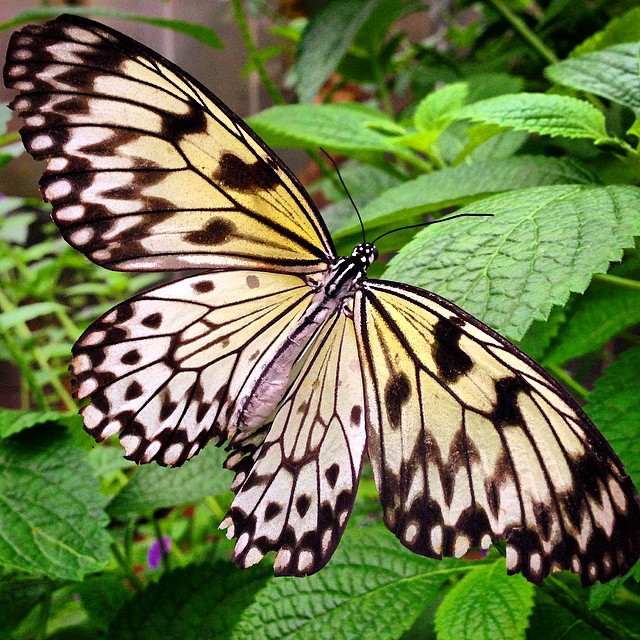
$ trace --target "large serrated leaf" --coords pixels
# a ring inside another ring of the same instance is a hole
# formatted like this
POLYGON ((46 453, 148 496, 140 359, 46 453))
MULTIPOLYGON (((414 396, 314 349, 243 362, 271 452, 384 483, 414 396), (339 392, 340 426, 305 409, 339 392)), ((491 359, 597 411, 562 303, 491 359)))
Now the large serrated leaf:
POLYGON ((575 89, 607 98, 613 101, 631 108, 637 116, 640 115, 640 78, 638 74, 638 51, 640 46, 637 42, 615 46, 593 53, 568 59, 549 66, 545 69, 545 75, 552 81, 575 89))
POLYGON ((272 146, 286 146, 298 148, 311 148, 316 150, 320 147, 347 154, 361 154, 365 152, 391 152, 413 158, 413 154, 404 150, 393 143, 393 138, 380 132, 398 126, 383 114, 370 109, 363 109, 341 104, 312 105, 308 104, 295 104, 269 108, 247 119, 251 127, 272 146))
MULTIPOLYGON (((111 640, 222 640, 229 638, 236 621, 247 606, 253 599, 255 594, 264 584, 270 571, 266 566, 255 567, 242 571, 230 563, 219 562, 211 565, 193 565, 164 574, 159 581, 138 594, 125 605, 110 627, 108 637, 111 640)), ((264 636, 255 635, 246 637, 260 638, 264 636)))
MULTIPOLYGON (((559 184, 590 184, 598 179, 581 164, 571 160, 538 156, 516 156, 507 158, 487 160, 445 168, 439 171, 424 175, 387 190, 360 211, 368 233, 390 221, 399 226, 406 216, 438 210, 448 206, 465 204, 484 195, 535 186, 559 184)), ((334 235, 339 236, 359 230, 359 224, 351 224, 342 228, 334 235)))
POLYGON ((359 29, 380 2, 380 0, 332 0, 323 6, 310 20, 302 35, 295 66, 298 79, 297 88, 298 96, 301 102, 310 101, 316 94, 337 66, 341 59, 347 51, 359 29))
POLYGON ((456 119, 465 119, 546 135, 599 140, 607 137, 604 117, 602 113, 585 101, 566 96, 531 93, 520 93, 511 95, 504 95, 477 102, 458 109, 455 113, 456 119))
POLYGON ((106 531, 108 522, 98 484, 85 458, 86 454, 72 445, 70 437, 59 429, 51 428, 45 432, 41 429, 28 431, 0 442, 0 519, 2 534, 0 538, 0 564, 31 573, 41 573, 53 577, 75 580, 104 567, 109 557, 110 538, 106 531))
POLYGON ((227 454, 219 448, 211 446, 206 448, 196 457, 183 466, 174 468, 151 465, 141 466, 132 479, 108 506, 108 511, 112 517, 123 518, 163 508, 201 500, 209 496, 216 495, 229 491, 233 479, 232 473, 223 469, 222 464, 227 454))
POLYGON ((365 527, 350 527, 329 564, 318 574, 305 578, 279 578, 270 582, 257 596, 255 601, 244 613, 233 635, 234 640, 257 638, 264 640, 334 640, 337 636, 343 640, 390 640, 398 638, 409 629, 426 606, 435 598, 445 581, 459 571, 453 561, 438 561, 411 554, 405 549, 380 525, 365 527))
POLYGON ((520 575, 506 576, 504 560, 498 560, 494 564, 477 567, 462 579, 445 597, 436 614, 435 622, 438 640, 476 640, 481 639, 502 640, 517 640, 525 637, 525 633, 534 602, 534 586, 520 575))
POLYGON ((626 186, 550 186, 511 192, 490 197, 460 211, 493 214, 491 218, 468 218, 445 224, 433 225, 419 233, 390 263, 384 277, 414 284, 438 293, 515 341, 522 337, 534 319, 546 319, 553 305, 564 305, 571 292, 584 292, 593 274, 607 271, 610 262, 620 260, 624 249, 633 245, 633 236, 640 233, 640 189, 626 186))
POLYGON ((604 373, 597 381, 594 389, 589 396, 587 408, 588 414, 592 418, 623 461, 627 471, 636 485, 640 487, 640 442, 638 438, 638 424, 640 417, 638 402, 640 395, 640 346, 627 351, 606 369, 604 373))

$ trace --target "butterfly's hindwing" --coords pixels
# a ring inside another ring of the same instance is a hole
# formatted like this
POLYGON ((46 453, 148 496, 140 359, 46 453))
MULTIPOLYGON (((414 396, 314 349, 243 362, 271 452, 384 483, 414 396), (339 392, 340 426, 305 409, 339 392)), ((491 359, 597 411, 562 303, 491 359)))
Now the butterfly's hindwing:
POLYGON ((21 132, 26 149, 37 159, 49 161, 40 185, 45 197, 53 206, 53 216, 67 241, 100 265, 119 270, 161 270, 229 266, 309 272, 321 270, 336 257, 333 244, 309 196, 289 170, 234 114, 193 78, 155 52, 109 28, 78 17, 66 16, 40 26, 30 25, 12 36, 4 72, 6 86, 21 91, 10 107, 25 120, 21 132))
POLYGON ((253 442, 244 434, 238 434, 230 444, 241 449, 231 454, 227 466, 238 473, 234 485, 237 495, 222 526, 227 527, 229 535, 238 537, 233 558, 242 566, 249 566, 260 560, 267 551, 277 551, 275 570, 277 575, 306 575, 318 571, 330 558, 342 535, 353 506, 365 447, 363 383, 352 320, 341 313, 328 322, 306 352, 289 392, 277 410, 270 428, 252 437, 253 442))
POLYGON ((634 528, 640 519, 638 496, 616 455, 575 402, 539 367, 507 341, 452 304, 431 293, 395 283, 368 281, 358 298, 355 312, 361 359, 369 364, 366 384, 368 449, 388 526, 409 549, 430 557, 461 556, 471 547, 487 548, 499 538, 507 541, 507 570, 521 573, 538 583, 552 570, 569 569, 579 573, 584 585, 628 571, 640 552, 640 543, 634 528))
POLYGON ((303 317, 311 299, 311 290, 303 279, 293 275, 268 272, 231 270, 188 277, 153 289, 120 304, 91 325, 75 345, 72 369, 76 382, 77 398, 91 397, 91 402, 83 411, 86 429, 99 441, 118 432, 129 457, 139 462, 157 461, 161 464, 179 465, 192 456, 213 437, 220 444, 229 436, 228 421, 244 398, 249 381, 262 376, 261 368, 271 351, 277 350, 286 340, 288 333, 303 317))

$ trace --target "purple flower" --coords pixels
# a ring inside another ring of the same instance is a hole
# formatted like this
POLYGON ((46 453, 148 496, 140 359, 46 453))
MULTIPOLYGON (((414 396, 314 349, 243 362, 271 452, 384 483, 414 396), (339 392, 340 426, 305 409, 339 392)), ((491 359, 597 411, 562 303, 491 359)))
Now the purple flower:
POLYGON ((163 550, 166 555, 171 551, 171 538, 168 536, 162 536, 162 550, 159 541, 156 537, 152 542, 148 552, 147 561, 150 568, 156 569, 160 563, 163 550))

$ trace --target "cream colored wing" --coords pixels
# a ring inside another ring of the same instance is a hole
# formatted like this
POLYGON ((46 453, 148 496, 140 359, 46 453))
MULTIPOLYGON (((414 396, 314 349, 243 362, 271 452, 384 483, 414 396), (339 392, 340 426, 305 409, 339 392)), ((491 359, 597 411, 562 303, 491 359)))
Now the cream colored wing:
POLYGON ((387 524, 407 548, 429 557, 462 556, 472 547, 487 548, 492 542, 505 539, 508 572, 522 572, 528 579, 538 583, 551 571, 567 568, 579 574, 584 585, 626 573, 640 555, 640 499, 617 456, 574 400, 534 362, 505 339, 451 303, 431 293, 404 285, 381 281, 366 281, 356 297, 354 317, 361 360, 368 365, 365 388, 368 449, 387 524))
POLYGON ((243 568, 255 564, 269 551, 276 551, 275 575, 308 575, 321 569, 332 555, 341 537, 352 509, 360 474, 365 442, 363 383, 352 320, 341 313, 330 320, 307 350, 289 392, 277 411, 272 424, 257 432, 239 434, 230 442, 234 451, 225 464, 237 473, 233 488, 237 495, 221 528, 227 528, 228 537, 237 536, 233 559, 243 568))
POLYGON ((290 274, 232 269, 188 277, 153 289, 120 304, 92 324, 75 344, 72 368, 77 398, 91 397, 91 403, 82 410, 86 430, 99 441, 117 433, 130 459, 143 464, 153 460, 163 465, 179 465, 194 455, 212 438, 220 445, 232 434, 236 426, 227 424, 238 403, 243 401, 247 381, 261 374, 259 367, 285 344, 292 326, 302 319, 312 298, 312 291, 301 277, 290 274))
POLYGON ((335 251, 324 224, 305 189, 273 152, 228 108, 196 80, 154 51, 110 28, 79 16, 65 15, 42 25, 29 25, 11 36, 4 74, 5 85, 20 92, 10 106, 25 121, 21 132, 26 149, 35 159, 49 161, 40 185, 44 196, 53 206, 53 217, 68 242, 97 263, 111 269, 136 271, 228 267, 287 270, 298 273, 319 271, 335 260, 335 251))

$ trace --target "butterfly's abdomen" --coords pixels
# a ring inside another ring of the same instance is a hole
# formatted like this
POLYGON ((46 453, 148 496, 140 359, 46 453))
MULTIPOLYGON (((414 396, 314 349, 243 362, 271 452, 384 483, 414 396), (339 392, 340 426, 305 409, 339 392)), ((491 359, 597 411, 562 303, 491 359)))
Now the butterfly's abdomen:
POLYGON ((361 267, 350 258, 343 258, 329 270, 315 292, 313 299, 287 337, 277 348, 266 352, 241 390, 234 413, 229 417, 229 430, 249 431, 258 427, 270 416, 284 396, 289 384, 292 369, 299 357, 319 330, 329 318, 340 309, 343 300, 352 294, 357 281, 364 273, 361 267))

